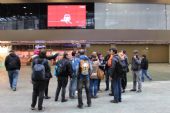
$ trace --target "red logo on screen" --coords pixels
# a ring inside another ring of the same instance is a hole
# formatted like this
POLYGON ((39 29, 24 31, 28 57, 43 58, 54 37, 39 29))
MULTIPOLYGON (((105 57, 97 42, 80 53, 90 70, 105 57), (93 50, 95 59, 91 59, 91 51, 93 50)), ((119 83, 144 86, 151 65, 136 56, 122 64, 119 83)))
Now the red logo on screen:
POLYGON ((48 27, 85 27, 86 25, 86 9, 85 5, 49 5, 48 8, 48 27))

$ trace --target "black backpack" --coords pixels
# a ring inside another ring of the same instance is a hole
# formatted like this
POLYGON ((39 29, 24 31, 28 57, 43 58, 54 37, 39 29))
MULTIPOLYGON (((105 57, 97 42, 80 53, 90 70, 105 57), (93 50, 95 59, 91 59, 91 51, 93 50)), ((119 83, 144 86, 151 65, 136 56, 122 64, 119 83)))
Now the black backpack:
POLYGON ((115 66, 116 73, 120 76, 118 77, 122 77, 124 72, 126 72, 126 71, 125 67, 126 68, 125 64, 124 66, 122 62, 119 57, 118 59, 117 57, 116 68, 115 66))
POLYGON ((34 61, 36 62, 34 66, 33 65, 33 69, 32 80, 35 81, 41 81, 45 80, 45 68, 44 63, 47 61, 43 60, 41 64, 36 63, 39 61, 37 60, 39 59, 35 59, 38 61, 34 61))

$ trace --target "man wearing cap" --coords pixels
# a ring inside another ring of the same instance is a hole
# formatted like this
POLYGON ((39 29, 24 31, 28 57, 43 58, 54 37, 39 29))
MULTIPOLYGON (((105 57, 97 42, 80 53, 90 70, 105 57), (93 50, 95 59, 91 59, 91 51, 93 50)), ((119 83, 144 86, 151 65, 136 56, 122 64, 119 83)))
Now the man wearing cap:
POLYGON ((8 72, 9 80, 11 89, 14 91, 16 91, 18 76, 19 76, 19 72, 21 65, 20 59, 19 58, 15 53, 13 50, 8 51, 10 52, 8 56, 6 57, 5 61, 5 65, 6 69, 8 72))
POLYGON ((133 77, 133 89, 130 90, 133 91, 142 92, 141 87, 142 89, 141 78, 141 58, 139 57, 138 50, 135 50, 133 51, 134 55, 132 58, 132 62, 131 66, 132 64, 131 68, 133 77), (138 90, 136 90, 136 86, 138 82, 138 90))

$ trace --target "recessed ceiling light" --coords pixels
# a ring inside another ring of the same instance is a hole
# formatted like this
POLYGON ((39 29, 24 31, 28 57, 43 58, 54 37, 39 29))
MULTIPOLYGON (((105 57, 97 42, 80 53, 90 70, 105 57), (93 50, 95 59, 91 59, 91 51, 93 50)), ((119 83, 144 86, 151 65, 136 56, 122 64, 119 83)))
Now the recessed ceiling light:
POLYGON ((25 6, 22 8, 26 9, 28 7, 25 6))
POLYGON ((32 15, 32 13, 29 14, 32 15))

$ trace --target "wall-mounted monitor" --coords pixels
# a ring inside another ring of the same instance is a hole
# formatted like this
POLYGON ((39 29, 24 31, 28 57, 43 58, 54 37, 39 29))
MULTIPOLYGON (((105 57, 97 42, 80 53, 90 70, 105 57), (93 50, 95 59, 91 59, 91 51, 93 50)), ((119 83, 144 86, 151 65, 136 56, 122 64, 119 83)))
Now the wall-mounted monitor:
POLYGON ((75 27, 86 28, 86 5, 48 5, 48 20, 47 18, 48 23, 48 27, 75 27))

